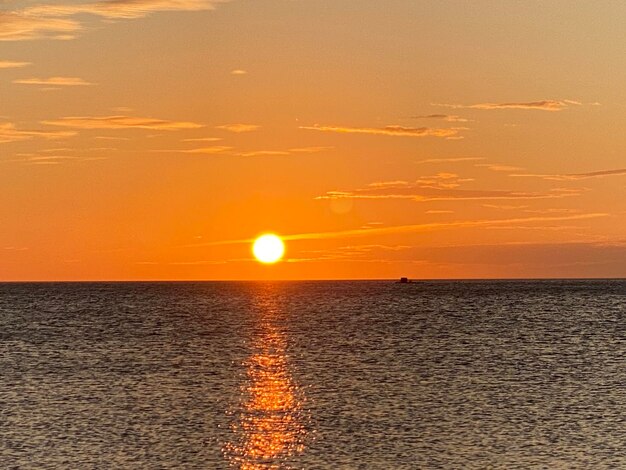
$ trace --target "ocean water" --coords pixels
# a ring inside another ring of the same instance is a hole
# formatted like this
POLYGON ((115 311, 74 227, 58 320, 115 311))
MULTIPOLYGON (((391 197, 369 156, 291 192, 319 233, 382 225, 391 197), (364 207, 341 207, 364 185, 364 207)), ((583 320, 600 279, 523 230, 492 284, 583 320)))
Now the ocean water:
POLYGON ((242 469, 595 468, 626 468, 626 280, 572 281, 506 281, 422 282, 403 285, 390 282, 276 282, 0 284, 0 468, 43 469, 137 468, 242 469))

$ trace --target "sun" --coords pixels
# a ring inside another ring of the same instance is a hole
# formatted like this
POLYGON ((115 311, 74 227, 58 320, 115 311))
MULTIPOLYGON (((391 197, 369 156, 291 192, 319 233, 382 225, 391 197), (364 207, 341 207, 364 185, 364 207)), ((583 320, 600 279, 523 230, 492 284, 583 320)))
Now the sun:
POLYGON ((278 235, 270 234, 265 234, 255 239, 252 249, 253 253, 257 260, 262 263, 269 264, 275 263, 283 257, 285 249, 284 243, 278 235))

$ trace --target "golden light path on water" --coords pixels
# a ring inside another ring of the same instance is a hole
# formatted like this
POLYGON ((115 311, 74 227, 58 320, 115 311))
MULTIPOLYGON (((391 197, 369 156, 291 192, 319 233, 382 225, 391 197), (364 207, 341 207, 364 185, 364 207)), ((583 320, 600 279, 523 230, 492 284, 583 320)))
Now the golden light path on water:
POLYGON ((280 311, 277 306, 280 293, 274 291, 277 286, 268 285, 263 287, 265 291, 258 297, 259 333, 255 336, 253 347, 255 351, 246 362, 246 379, 241 391, 241 397, 237 418, 232 426, 233 440, 224 446, 223 451, 232 466, 245 470, 277 469, 284 468, 289 459, 304 450, 304 442, 306 435, 303 410, 304 395, 291 375, 286 350, 287 337, 280 327, 280 311))

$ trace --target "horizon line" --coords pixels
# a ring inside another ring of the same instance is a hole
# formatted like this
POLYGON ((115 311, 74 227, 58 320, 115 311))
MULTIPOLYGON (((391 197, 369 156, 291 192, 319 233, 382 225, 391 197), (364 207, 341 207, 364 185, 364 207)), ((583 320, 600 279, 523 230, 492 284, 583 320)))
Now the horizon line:
MULTIPOLYGON (((235 282, 389 282, 398 281, 400 277, 392 278, 333 278, 289 279, 87 279, 81 280, 77 279, 61 280, 0 280, 0 284, 30 284, 75 283, 195 283, 214 283, 235 282)), ((446 278, 414 278, 408 277, 409 280, 417 282, 432 282, 437 281, 450 282, 473 281, 555 281, 596 280, 619 281, 626 281, 626 276, 620 277, 611 277, 600 276, 596 277, 482 277, 446 278)))

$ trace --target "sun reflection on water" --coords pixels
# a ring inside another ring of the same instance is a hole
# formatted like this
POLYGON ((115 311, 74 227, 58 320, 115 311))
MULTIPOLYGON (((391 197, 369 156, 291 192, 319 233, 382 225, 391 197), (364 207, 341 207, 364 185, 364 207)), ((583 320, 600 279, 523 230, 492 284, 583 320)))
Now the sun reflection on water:
POLYGON ((254 352, 245 363, 246 369, 246 380, 241 389, 240 404, 236 412, 237 418, 232 426, 233 440, 224 446, 224 453, 232 466, 247 470, 288 468, 289 459, 303 451, 306 432, 303 406, 304 396, 291 374, 286 350, 287 338, 285 334, 280 328, 280 309, 276 306, 279 294, 271 289, 261 295, 257 303, 259 318, 259 330, 253 340, 254 352))

